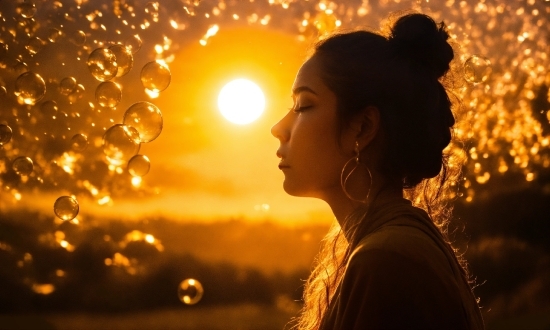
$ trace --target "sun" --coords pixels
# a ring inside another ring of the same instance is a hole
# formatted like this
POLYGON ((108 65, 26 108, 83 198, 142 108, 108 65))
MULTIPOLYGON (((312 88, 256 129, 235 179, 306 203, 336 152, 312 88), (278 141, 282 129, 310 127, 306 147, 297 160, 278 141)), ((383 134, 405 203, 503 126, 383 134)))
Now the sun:
POLYGON ((248 124, 259 118, 263 112, 265 107, 265 97, 260 87, 252 81, 245 79, 236 79, 226 84, 221 90, 218 97, 218 107, 221 114, 229 121, 236 124, 243 125, 248 124))

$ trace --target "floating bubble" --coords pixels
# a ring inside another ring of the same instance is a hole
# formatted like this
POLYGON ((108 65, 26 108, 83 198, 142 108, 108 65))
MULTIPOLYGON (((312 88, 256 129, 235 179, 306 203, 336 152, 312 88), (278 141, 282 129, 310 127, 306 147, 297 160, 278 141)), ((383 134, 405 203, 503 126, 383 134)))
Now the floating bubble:
POLYGON ((103 107, 108 107, 112 108, 116 106, 120 102, 122 94, 121 90, 119 85, 113 82, 107 81, 102 83, 97 86, 95 93, 95 97, 99 105, 103 107))
POLYGON ((136 54, 140 49, 142 45, 142 41, 139 35, 136 34, 128 38, 125 42, 125 46, 132 54, 136 54))
POLYGON ((129 107, 126 111, 123 118, 123 123, 136 129, 139 133, 140 141, 143 143, 151 142, 159 136, 163 127, 163 119, 160 110, 154 104, 143 101, 142 102, 138 102, 129 107))
POLYGON ((156 93, 160 92, 164 90, 169 86, 171 79, 171 74, 169 69, 167 65, 155 61, 147 63, 142 69, 141 72, 141 81, 144 87, 149 90, 156 93))
POLYGON ((204 291, 202 286, 200 282, 194 279, 189 278, 183 281, 179 284, 178 289, 178 296, 180 300, 184 303, 188 305, 192 305, 198 303, 201 299, 203 295, 204 291))
POLYGON ((15 90, 14 92, 17 98, 20 103, 25 104, 34 105, 38 101, 43 98, 46 92, 46 86, 44 81, 40 75, 31 72, 27 72, 20 75, 17 79, 15 83, 15 90))
POLYGON ((42 48, 44 44, 44 43, 41 39, 37 37, 34 37, 30 39, 25 47, 30 54, 33 55, 37 54, 42 48))
POLYGON ((11 140, 12 134, 12 130, 9 126, 4 124, 0 124, 0 146, 10 142, 11 140))
POLYGON ((119 166, 125 163, 139 151, 140 147, 140 141, 138 132, 134 127, 118 124, 108 129, 104 135, 103 140, 103 150, 109 162, 114 165, 119 166))
POLYGON ((26 2, 20 3, 17 7, 17 13, 21 15, 24 18, 33 18, 36 12, 36 7, 34 3, 30 1, 24 1, 26 2))
POLYGON ((145 6, 145 12, 150 15, 151 15, 151 17, 155 19, 158 18, 159 12, 159 3, 157 2, 148 2, 145 6))
POLYGON ((143 177, 144 176, 149 172, 150 168, 150 161, 148 157, 144 155, 134 155, 136 156, 132 157, 128 163, 128 172, 133 176, 143 177))
POLYGON ((59 30, 55 28, 50 28, 48 32, 48 40, 53 43, 55 42, 62 36, 62 32, 59 30))
POLYGON ((62 79, 59 85, 59 89, 60 93, 64 95, 68 95, 75 91, 77 84, 77 80, 73 77, 67 77, 63 79, 62 79))
POLYGON ((12 169, 18 174, 22 176, 27 176, 32 173, 34 165, 33 166, 33 162, 29 157, 21 156, 15 159, 12 164, 12 169))
POLYGON ((464 76, 467 81, 475 84, 487 81, 492 71, 491 63, 490 60, 484 57, 476 55, 469 57, 464 64, 464 76))
POLYGON ((27 64, 21 61, 17 61, 17 63, 13 66, 13 70, 16 74, 20 75, 29 71, 28 68, 27 64))
POLYGON ((78 215, 79 211, 79 205, 77 201, 73 198, 69 196, 61 196, 55 201, 54 206, 54 212, 60 219, 65 221, 69 221, 73 219, 78 215))
POLYGON ((77 84, 77 85, 72 93, 68 95, 69 102, 72 104, 73 103, 80 99, 84 96, 85 88, 82 84, 77 84))
POLYGON ((49 100, 42 103, 41 108, 42 113, 48 118, 50 118, 56 115, 58 110, 58 107, 56 102, 52 100, 49 100))
POLYGON ((0 98, 2 98, 6 96, 7 95, 7 91, 5 87, 4 86, 0 86, 0 98))
POLYGON ((74 32, 71 37, 70 39, 74 44, 78 46, 82 46, 85 44, 86 40, 86 35, 84 31, 79 30, 75 32, 74 32))
POLYGON ((71 149, 76 152, 81 152, 85 150, 87 148, 88 144, 88 140, 86 135, 82 134, 75 134, 71 139, 71 149))
POLYGON ((122 45, 119 44, 108 47, 115 55, 118 68, 117 72, 116 77, 120 77, 125 75, 132 69, 133 65, 133 56, 129 49, 122 45))
POLYGON ((102 81, 106 81, 111 79, 116 76, 118 68, 115 55, 111 50, 104 48, 98 48, 92 52, 88 58, 87 63, 89 69, 91 73, 97 80, 102 81))

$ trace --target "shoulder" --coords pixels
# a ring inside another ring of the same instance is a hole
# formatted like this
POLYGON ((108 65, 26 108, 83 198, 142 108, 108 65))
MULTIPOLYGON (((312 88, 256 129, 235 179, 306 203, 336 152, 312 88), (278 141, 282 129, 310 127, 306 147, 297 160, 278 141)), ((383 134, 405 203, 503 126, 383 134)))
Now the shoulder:
POLYGON ((457 284, 445 256, 426 234, 417 228, 404 226, 389 226, 377 231, 361 242, 352 255, 348 263, 341 286, 339 301, 348 317, 342 317, 342 322, 353 322, 353 326, 349 325, 351 329, 360 328, 367 325, 373 329, 382 328, 460 328, 464 325, 463 310, 457 284))
POLYGON ((386 258, 395 259, 403 259, 418 266, 430 268, 435 270, 443 276, 445 274, 454 279, 452 268, 447 257, 435 241, 427 234, 416 226, 412 225, 414 220, 405 218, 401 218, 398 225, 387 225, 383 227, 361 240, 354 250, 350 259, 350 263, 361 264, 375 262, 379 261, 379 256, 383 255, 386 257, 380 261, 386 260, 386 258), (406 224, 411 222, 411 226, 406 224))

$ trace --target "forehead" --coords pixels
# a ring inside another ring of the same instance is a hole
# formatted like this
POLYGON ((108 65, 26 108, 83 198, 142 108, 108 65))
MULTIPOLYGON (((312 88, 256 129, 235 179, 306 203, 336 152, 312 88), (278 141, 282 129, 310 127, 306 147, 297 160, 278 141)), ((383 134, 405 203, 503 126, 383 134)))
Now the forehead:
POLYGON ((305 87, 312 90, 317 94, 322 93, 327 91, 328 89, 321 79, 321 73, 320 64, 319 60, 314 57, 312 57, 305 62, 299 70, 296 76, 294 83, 292 87, 293 94, 298 91, 305 87))

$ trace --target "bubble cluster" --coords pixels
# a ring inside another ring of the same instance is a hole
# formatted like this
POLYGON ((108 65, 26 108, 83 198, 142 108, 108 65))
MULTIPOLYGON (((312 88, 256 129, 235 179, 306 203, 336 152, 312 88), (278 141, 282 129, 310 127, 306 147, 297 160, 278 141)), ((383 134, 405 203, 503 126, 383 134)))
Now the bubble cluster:
POLYGON ((144 155, 134 155, 136 156, 132 157, 128 163, 128 171, 132 176, 137 177, 142 177, 146 175, 149 171, 150 169, 150 161, 148 157, 144 155))
POLYGON ((134 127, 118 124, 108 129, 103 136, 103 150, 109 162, 114 165, 119 166, 125 163, 139 151, 140 147, 140 137, 138 132, 134 127))
POLYGON ((184 280, 179 284, 177 293, 179 298, 181 302, 188 305, 192 305, 197 303, 201 300, 204 293, 204 290, 200 282, 194 279, 190 278, 184 280))
POLYGON ((22 156, 20 156, 15 159, 12 164, 12 168, 17 174, 22 176, 26 176, 30 175, 33 171, 34 165, 32 159, 28 157, 22 156))
POLYGON ((163 127, 163 120, 161 112, 154 104, 144 101, 138 102, 129 107, 124 114, 123 123, 136 129, 139 134, 140 141, 143 143, 151 142, 159 136, 163 127))
POLYGON ((95 97, 99 105, 105 107, 114 108, 120 101, 122 96, 122 92, 120 86, 116 83, 110 81, 106 81, 99 84, 95 92, 95 97))
POLYGON ((166 89, 169 85, 171 81, 171 74, 168 66, 163 63, 155 61, 147 63, 142 69, 141 72, 141 81, 144 87, 149 90, 155 93, 161 92, 166 89))
POLYGON ((18 99, 21 104, 26 104, 33 105, 37 102, 43 98, 46 92, 46 85, 43 79, 40 75, 30 72, 25 72, 19 76, 15 82, 15 90, 14 92, 18 99))
POLYGON ((54 206, 54 212, 56 216, 62 220, 67 221, 74 219, 78 215, 79 211, 79 205, 76 199, 70 196, 61 196, 55 201, 54 206))
POLYGON ((97 80, 102 81, 107 81, 111 79, 117 75, 118 67, 114 53, 110 50, 105 48, 98 48, 93 51, 89 56, 87 62, 88 67, 91 73, 97 80))
POLYGON ((11 139, 12 135, 12 130, 9 126, 4 124, 0 124, 0 147, 5 144, 9 143, 11 139))

